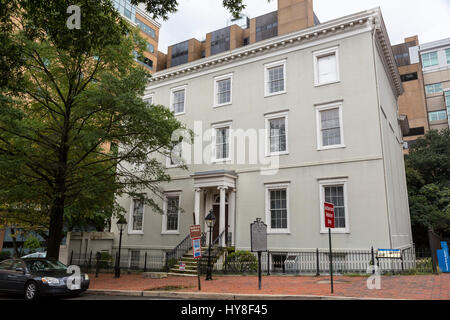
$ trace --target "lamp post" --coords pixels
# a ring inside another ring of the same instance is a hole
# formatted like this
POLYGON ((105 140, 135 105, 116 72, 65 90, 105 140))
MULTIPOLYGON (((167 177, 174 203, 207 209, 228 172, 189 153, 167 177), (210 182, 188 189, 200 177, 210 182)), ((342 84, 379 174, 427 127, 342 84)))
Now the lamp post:
POLYGON ((211 209, 205 219, 206 223, 209 228, 210 235, 209 240, 209 249, 208 262, 206 278, 205 280, 212 280, 212 274, 211 257, 211 253, 212 233, 212 229, 215 223, 216 218, 213 212, 213 209, 211 209))
POLYGON ((116 223, 120 232, 119 241, 119 248, 117 257, 116 261, 115 274, 115 278, 120 278, 120 256, 121 250, 122 234, 123 230, 127 224, 127 222, 123 216, 120 216, 120 217, 116 223))

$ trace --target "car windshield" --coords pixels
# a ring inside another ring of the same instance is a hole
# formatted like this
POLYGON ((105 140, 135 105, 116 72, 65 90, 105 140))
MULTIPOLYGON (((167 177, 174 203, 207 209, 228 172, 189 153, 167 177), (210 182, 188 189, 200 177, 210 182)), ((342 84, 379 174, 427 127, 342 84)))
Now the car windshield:
POLYGON ((27 262, 26 260, 27 268, 32 272, 49 271, 53 271, 66 270, 67 268, 65 265, 58 261, 54 260, 28 260, 27 262))

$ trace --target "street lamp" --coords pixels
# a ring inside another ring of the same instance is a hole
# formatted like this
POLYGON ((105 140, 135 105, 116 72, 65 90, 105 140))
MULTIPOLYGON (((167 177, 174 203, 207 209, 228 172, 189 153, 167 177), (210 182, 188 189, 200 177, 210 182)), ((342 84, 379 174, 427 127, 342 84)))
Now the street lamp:
POLYGON ((120 216, 116 224, 120 232, 119 243, 118 255, 117 255, 115 271, 115 278, 120 278, 120 259, 121 247, 122 237, 122 233, 127 223, 126 219, 122 216, 120 216))
POLYGON ((205 219, 206 223, 209 228, 210 235, 209 240, 209 249, 208 262, 206 278, 205 280, 212 280, 212 274, 211 257, 211 253, 212 233, 212 229, 215 223, 216 219, 214 214, 213 209, 211 209, 205 219))

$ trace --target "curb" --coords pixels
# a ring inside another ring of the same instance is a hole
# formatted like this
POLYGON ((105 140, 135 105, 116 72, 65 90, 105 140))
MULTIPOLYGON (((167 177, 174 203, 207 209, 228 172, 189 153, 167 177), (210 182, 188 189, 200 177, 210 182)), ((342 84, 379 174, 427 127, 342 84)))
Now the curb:
POLYGON ((165 291, 142 291, 120 290, 87 289, 86 294, 97 294, 115 296, 125 296, 148 297, 171 299, 186 299, 209 300, 390 300, 392 299, 374 298, 349 297, 341 296, 330 296, 308 295, 290 295, 248 294, 218 293, 183 292, 165 291))

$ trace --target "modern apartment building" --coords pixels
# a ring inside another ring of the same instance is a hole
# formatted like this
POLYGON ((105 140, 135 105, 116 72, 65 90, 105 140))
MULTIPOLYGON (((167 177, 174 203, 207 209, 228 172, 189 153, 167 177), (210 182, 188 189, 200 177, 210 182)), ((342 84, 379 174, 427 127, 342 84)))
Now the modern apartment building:
MULTIPOLYGON (((271 252, 289 252, 328 247, 328 232, 324 224, 324 201, 335 204, 336 227, 333 231, 333 248, 351 250, 377 248, 410 248, 413 242, 411 231, 402 146, 405 121, 399 116, 397 99, 404 91, 380 9, 368 10, 319 24, 312 11, 312 1, 278 0, 279 10, 264 17, 264 28, 260 26, 258 18, 250 20, 250 28, 243 30, 241 45, 233 45, 234 35, 241 28, 234 25, 207 35, 202 55, 202 44, 192 39, 187 41, 183 50, 178 51, 178 45, 172 46, 167 57, 167 68, 154 73, 146 90, 145 98, 170 108, 178 119, 195 132, 194 144, 180 143, 174 150, 170 159, 158 158, 166 165, 172 181, 161 185, 165 195, 164 199, 154 198, 164 211, 162 216, 136 199, 122 197, 117 200, 127 211, 128 224, 122 239, 122 253, 137 258, 143 250, 165 251, 173 249, 188 236, 190 224, 199 223, 206 232, 205 217, 212 209, 217 219, 212 238, 241 250, 250 250, 250 223, 259 217, 268 225, 268 247, 271 252), (184 161, 189 170, 179 168, 180 161, 184 161)), ((117 235, 113 247, 117 251, 119 239, 117 235)), ((112 231, 118 235, 117 225, 113 222, 112 231)))
POLYGON ((411 63, 410 52, 410 48, 415 47, 419 45, 418 36, 405 39, 404 43, 396 45, 392 47, 404 89, 404 93, 398 98, 399 114, 407 117, 408 123, 408 127, 407 132, 404 136, 404 154, 408 153, 409 148, 414 144, 417 139, 425 134, 429 129, 429 125, 424 83, 424 79, 422 71, 423 67, 421 61, 416 61, 416 63, 411 63))
POLYGON ((137 62, 147 68, 151 72, 156 71, 157 61, 158 43, 160 24, 151 18, 149 14, 140 6, 133 6, 129 0, 112 0, 115 7, 123 17, 127 19, 131 24, 140 28, 140 35, 147 41, 147 47, 145 52, 141 55, 135 53, 137 62))
POLYGON ((437 130, 449 128, 450 122, 450 38, 423 44, 419 44, 417 36, 405 39, 405 43, 393 46, 393 49, 402 79, 405 92, 399 99, 399 109, 401 114, 407 115, 409 121, 410 131, 405 137, 405 149, 409 148, 414 141, 425 132, 429 130, 437 130))

